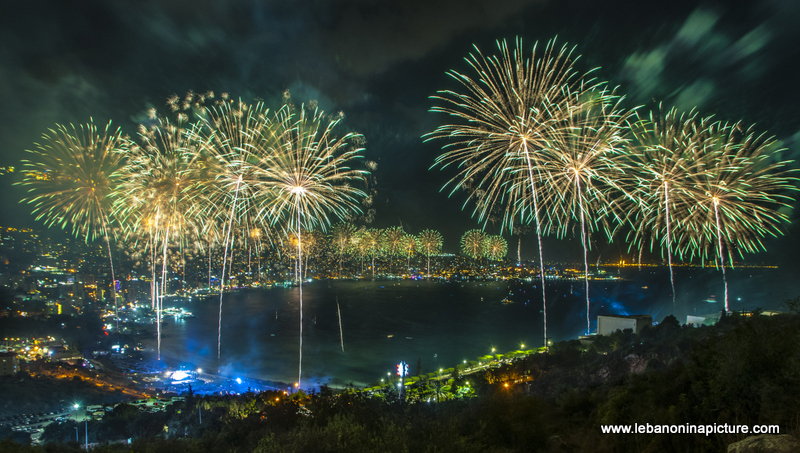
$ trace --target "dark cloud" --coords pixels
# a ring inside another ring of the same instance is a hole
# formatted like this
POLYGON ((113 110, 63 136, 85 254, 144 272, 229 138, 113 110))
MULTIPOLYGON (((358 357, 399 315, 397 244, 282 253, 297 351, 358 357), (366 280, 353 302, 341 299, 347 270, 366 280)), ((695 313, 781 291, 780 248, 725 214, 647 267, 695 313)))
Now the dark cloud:
POLYGON ((371 77, 405 61, 421 59, 433 51, 439 51, 468 32, 472 33, 497 28, 514 15, 523 12, 532 5, 543 5, 547 0, 511 0, 499 2, 487 2, 479 0, 437 0, 426 2, 377 2, 369 0, 355 0, 340 3, 335 14, 337 20, 332 21, 328 27, 321 30, 320 36, 326 50, 331 53, 342 70, 357 77, 371 77))
POLYGON ((626 57, 619 78, 626 86, 627 94, 638 99, 655 98, 666 101, 682 110, 689 110, 696 107, 702 109, 709 106, 726 89, 720 84, 729 83, 734 78, 744 82, 756 79, 770 68, 771 63, 762 52, 778 36, 764 23, 752 25, 727 31, 721 23, 724 15, 722 11, 704 6, 699 6, 676 28, 671 38, 649 49, 639 50, 626 57), (676 80, 676 71, 682 71, 681 84, 676 86, 668 81, 676 80))

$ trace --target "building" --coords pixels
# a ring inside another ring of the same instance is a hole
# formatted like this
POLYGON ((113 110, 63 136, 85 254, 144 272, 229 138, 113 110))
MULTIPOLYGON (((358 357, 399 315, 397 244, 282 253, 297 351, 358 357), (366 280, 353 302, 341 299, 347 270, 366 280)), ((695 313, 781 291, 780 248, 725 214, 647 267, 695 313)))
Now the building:
POLYGON ((0 355, 0 376, 11 375, 16 374, 19 368, 18 359, 15 353, 11 352, 2 352, 0 355))
POLYGON ((71 350, 64 346, 52 346, 49 350, 50 360, 55 361, 72 362, 82 360, 83 358, 79 351, 71 350))
POLYGON ((686 324, 692 326, 697 327, 705 325, 708 326, 716 324, 720 319, 722 314, 720 311, 715 313, 706 314, 700 315, 687 315, 686 324))
POLYGON ((637 334, 646 326, 652 325, 652 317, 649 315, 604 315, 597 317, 597 331, 598 335, 608 335, 618 330, 630 329, 637 334))

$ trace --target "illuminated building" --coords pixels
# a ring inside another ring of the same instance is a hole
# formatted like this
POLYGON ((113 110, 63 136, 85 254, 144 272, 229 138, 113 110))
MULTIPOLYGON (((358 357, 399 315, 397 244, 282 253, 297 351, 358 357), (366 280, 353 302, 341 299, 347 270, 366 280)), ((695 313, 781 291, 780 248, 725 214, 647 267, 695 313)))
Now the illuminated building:
POLYGON ((640 333, 644 327, 652 325, 652 317, 649 315, 601 315, 597 317, 597 335, 609 335, 618 330, 623 331, 630 328, 636 334, 640 333))
POLYGON ((75 350, 71 350, 63 346, 54 346, 50 348, 50 361, 61 361, 68 362, 82 360, 83 356, 79 352, 75 350))
POLYGON ((12 375, 16 374, 19 368, 18 359, 15 353, 11 352, 4 352, 0 354, 0 376, 8 375, 12 375))

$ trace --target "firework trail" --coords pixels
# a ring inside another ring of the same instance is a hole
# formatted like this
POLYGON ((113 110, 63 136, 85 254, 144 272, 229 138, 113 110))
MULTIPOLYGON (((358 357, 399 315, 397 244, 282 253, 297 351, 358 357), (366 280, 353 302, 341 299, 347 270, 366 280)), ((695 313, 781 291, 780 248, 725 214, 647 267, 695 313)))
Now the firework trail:
POLYGON ((375 280, 375 256, 380 251, 383 240, 383 231, 378 229, 371 228, 363 231, 360 236, 359 248, 364 250, 371 258, 372 279, 375 280))
MULTIPOLYGON (((626 140, 624 124, 631 112, 625 112, 620 106, 621 98, 614 96, 613 92, 599 90, 580 94, 593 101, 584 100, 580 110, 576 109, 554 116, 561 124, 547 140, 547 144, 539 163, 539 173, 546 175, 545 196, 554 228, 561 237, 565 237, 575 220, 580 229, 581 244, 583 249, 587 334, 591 331, 589 285, 588 252, 591 242, 588 236, 594 231, 603 230, 610 241, 612 234, 612 228, 609 220, 619 220, 616 183, 624 174, 621 158, 624 154, 626 140)), ((577 99, 572 105, 580 105, 577 99)))
POLYGON ((480 189, 485 192, 477 201, 473 214, 484 220, 497 203, 507 205, 504 226, 512 227, 515 202, 526 196, 531 203, 533 220, 536 224, 541 270, 545 340, 546 345, 546 298, 543 255, 541 237, 543 233, 539 216, 538 185, 543 182, 537 168, 548 137, 558 133, 559 121, 552 114, 567 114, 582 107, 584 93, 599 85, 586 74, 579 76, 573 66, 578 57, 573 57, 573 50, 564 46, 557 50, 555 41, 548 42, 540 56, 535 44, 530 58, 525 58, 522 41, 517 39, 515 49, 511 50, 505 41, 498 42, 499 56, 485 57, 478 48, 467 58, 467 62, 479 78, 475 79, 454 71, 447 72, 466 92, 442 91, 432 97, 445 105, 433 107, 430 111, 445 113, 456 119, 457 123, 441 126, 425 136, 425 140, 446 139, 451 141, 433 165, 443 169, 455 164, 459 171, 449 182, 453 187, 451 194, 462 188, 480 189), (523 189, 521 185, 514 193, 509 193, 509 181, 519 177, 512 174, 521 169, 527 171, 529 188, 523 189))
POLYGON ((220 298, 218 324, 218 361, 221 357, 221 338, 222 316, 222 310, 225 280, 225 270, 227 262, 227 258, 229 247, 231 233, 236 205, 241 184, 241 174, 237 183, 233 199, 233 201, 225 235, 224 251, 221 276, 220 281, 220 298))
POLYGON ((670 275, 673 309, 677 305, 672 262, 673 254, 681 251, 675 246, 676 238, 681 232, 686 216, 698 201, 696 194, 689 189, 695 176, 701 174, 711 155, 701 151, 707 143, 707 129, 711 121, 710 117, 701 117, 696 111, 680 114, 673 107, 666 114, 654 119, 651 111, 649 120, 636 119, 630 123, 634 142, 627 156, 627 165, 634 170, 620 178, 620 185, 628 203, 628 211, 632 213, 628 220, 632 227, 628 237, 629 244, 644 249, 645 241, 649 239, 651 251, 656 245, 666 254, 670 275))
POLYGON ((112 294, 114 301, 116 325, 119 331, 118 308, 116 294, 116 281, 110 242, 111 230, 109 216, 117 189, 121 181, 125 154, 132 145, 119 129, 113 130, 110 121, 100 132, 92 120, 80 127, 59 125, 42 136, 42 142, 36 144, 36 150, 27 150, 32 156, 31 160, 23 160, 23 179, 19 184, 27 189, 28 196, 21 201, 34 205, 32 213, 47 226, 58 226, 65 230, 70 229, 74 236, 83 238, 87 242, 102 236, 105 241, 110 263, 112 294))
MULTIPOLYGON (((272 162, 274 155, 264 138, 269 135, 271 124, 268 109, 261 103, 250 105, 240 100, 223 99, 211 107, 203 110, 197 125, 191 132, 202 158, 204 181, 202 192, 205 218, 218 218, 224 226, 223 258, 220 291, 218 329, 218 361, 221 357, 222 314, 226 266, 229 270, 228 253, 232 257, 234 221, 248 230, 257 229, 259 212, 263 209, 262 204, 270 202, 268 197, 257 198, 262 182, 258 177, 272 162), (222 216, 226 211, 230 212, 224 220, 222 216)), ((243 234, 245 242, 251 234, 243 234)))
POLYGON ((331 241, 338 256, 339 278, 342 278, 342 262, 345 255, 351 250, 353 242, 357 232, 355 226, 349 223, 339 223, 333 227, 331 233, 331 241))
POLYGON ((438 231, 426 229, 421 232, 418 238, 418 248, 423 251, 423 252, 427 258, 427 277, 430 278, 430 256, 441 253, 443 241, 442 236, 438 231))
MULTIPOLYGON (((250 232, 250 237, 256 245, 257 255, 257 272, 258 270, 257 281, 260 282, 261 280, 261 257, 262 245, 261 240, 264 236, 263 229, 258 227, 254 227, 250 232)), ((248 269, 251 276, 252 276, 252 272, 248 269)), ((248 256, 248 260, 251 258, 248 256)), ((248 266, 249 269, 249 263, 248 266)))
MULTIPOLYGON (((157 119, 149 126, 141 125, 139 131, 140 145, 130 150, 118 196, 115 200, 113 213, 124 227, 127 235, 137 237, 147 233, 150 247, 153 284, 151 295, 153 299, 152 305, 160 319, 161 301, 155 294, 161 294, 161 299, 167 293, 168 249, 171 243, 182 247, 182 241, 191 240, 198 236, 203 219, 199 216, 198 204, 197 155, 187 127, 192 128, 182 116, 175 125, 167 119, 157 119), (155 247, 161 242, 161 289, 157 291, 155 247)), ((158 332, 160 345, 160 321, 158 332)))
POLYGON ((491 235, 486 237, 485 252, 485 256, 491 260, 494 261, 500 260, 506 256, 508 249, 506 240, 500 236, 491 235))
POLYGON ((352 144, 358 142, 359 134, 349 133, 340 138, 334 137, 334 129, 340 120, 327 121, 321 112, 308 110, 302 105, 298 114, 291 105, 285 105, 276 114, 266 140, 270 145, 274 158, 271 165, 262 172, 263 189, 274 201, 261 212, 275 223, 284 219, 285 230, 295 233, 298 238, 298 261, 300 332, 300 342, 297 386, 301 386, 302 372, 302 317, 303 313, 302 286, 302 253, 301 232, 319 227, 324 230, 329 226, 331 216, 342 219, 352 212, 361 212, 357 201, 367 195, 353 184, 364 181, 368 171, 351 168, 362 156, 363 149, 352 144))
POLYGON ((344 352, 343 337, 342 321, 340 308, 338 300, 338 295, 336 300, 337 304, 337 309, 339 324, 340 336, 340 340, 342 352, 344 352))
POLYGON ((382 250, 385 255, 389 257, 390 263, 390 272, 392 272, 392 267, 391 263, 394 257, 397 257, 401 255, 403 251, 403 239, 406 234, 401 226, 395 226, 384 229, 381 236, 382 240, 382 250))
POLYGON ((717 267, 721 268, 725 290, 725 310, 730 311, 725 268, 726 261, 732 265, 734 251, 740 255, 765 250, 761 238, 782 235, 781 224, 789 222, 788 216, 778 209, 790 208, 795 199, 788 194, 798 190, 795 175, 797 170, 788 169, 789 161, 781 161, 775 157, 781 152, 774 138, 756 132, 752 126, 746 128, 739 122, 731 124, 716 122, 708 126, 705 132, 705 141, 700 153, 703 167, 692 176, 686 190, 691 193, 696 202, 689 209, 680 243, 685 251, 706 260, 710 258, 708 253, 711 249, 715 255, 717 267))

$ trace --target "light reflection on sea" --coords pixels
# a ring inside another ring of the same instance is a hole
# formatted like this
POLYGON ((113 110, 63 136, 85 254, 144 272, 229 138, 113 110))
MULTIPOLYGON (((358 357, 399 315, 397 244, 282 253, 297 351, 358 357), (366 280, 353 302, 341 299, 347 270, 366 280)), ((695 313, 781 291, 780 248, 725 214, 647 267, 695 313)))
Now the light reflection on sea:
MULTIPOLYGON (((303 387, 326 384, 338 387, 351 383, 363 387, 393 372, 394 365, 403 359, 409 364, 414 374, 419 360, 424 372, 430 372, 487 354, 494 348, 499 352, 540 346, 543 341, 541 294, 536 282, 435 282, 406 280, 402 281, 316 282, 304 285, 303 387), (341 308, 344 350, 340 346, 337 299, 341 308), (514 303, 501 303, 507 297, 514 303)), ((214 297, 183 305, 197 317, 186 320, 167 319, 162 340, 162 357, 169 366, 187 364, 224 373, 291 383, 296 382, 298 373, 298 291, 297 287, 247 290, 224 295, 221 363, 216 360, 219 299, 214 297)), ((721 305, 705 302, 711 294, 722 300, 722 276, 712 269, 676 269, 677 308, 673 310, 668 277, 665 270, 647 269, 627 269, 620 275, 629 279, 616 282, 592 282, 590 288, 593 329, 597 314, 651 314, 656 322, 671 313, 677 313, 680 321, 685 322, 686 314, 703 314, 721 310, 721 305)), ((779 309, 780 301, 794 295, 782 284, 779 271, 740 269, 728 272, 731 307, 734 311, 758 307, 779 309)), ((583 282, 548 283, 548 334, 554 341, 575 338, 586 331, 583 282)))

